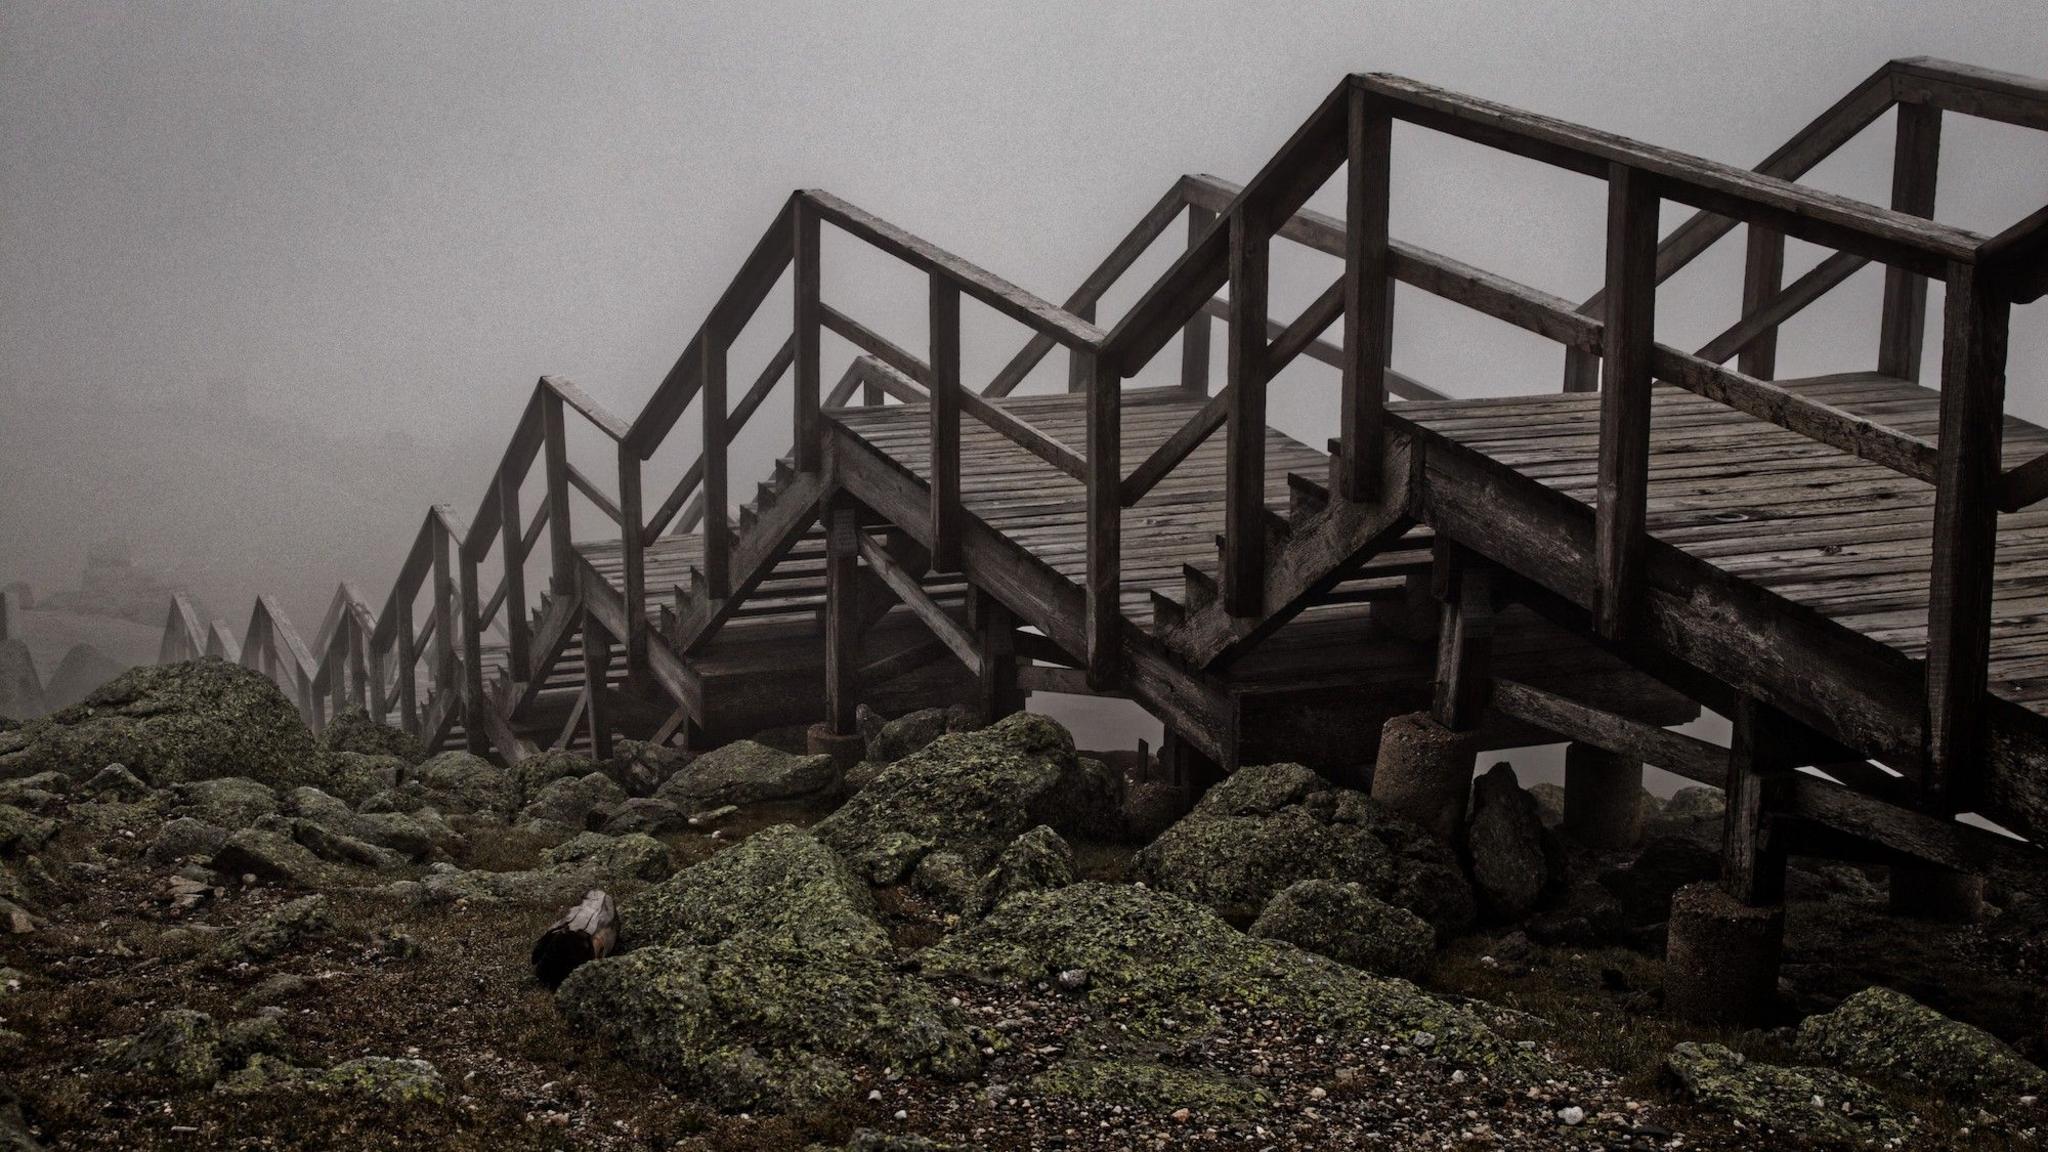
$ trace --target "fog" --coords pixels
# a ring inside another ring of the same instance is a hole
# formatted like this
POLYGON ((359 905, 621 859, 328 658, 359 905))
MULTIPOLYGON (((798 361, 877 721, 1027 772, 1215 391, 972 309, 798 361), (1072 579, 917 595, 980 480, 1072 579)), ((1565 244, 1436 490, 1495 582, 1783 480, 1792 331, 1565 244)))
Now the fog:
MULTIPOLYGON (((423 511, 440 500, 469 515, 536 376, 563 373, 628 418, 638 410, 792 187, 824 187, 1052 299, 1062 298, 1181 172, 1248 178, 1346 71, 1388 70, 1725 161, 1752 165, 1889 57, 1923 54, 2048 75, 2048 11, 2036 0, 2002 3, 1634 3, 827 5, 35 4, 0 2, 0 580, 66 587, 96 539, 123 537, 239 628, 257 591, 274 593, 308 631, 340 578, 381 600, 423 511)), ((1599 286, 1604 193, 1598 183, 1403 128, 1395 139, 1395 234, 1577 299, 1599 286)), ((1404 291, 1395 363, 1438 387, 1467 396, 1555 390, 1562 356, 1544 341, 1404 291)), ((1945 122, 1940 219, 1990 233, 2048 202, 2048 139, 1951 115, 1945 122)), ((1871 267, 1786 330, 1781 375, 1872 366, 1881 272, 1871 267)), ((913 349, 924 344, 922 285, 837 243, 827 248, 827 297, 913 349)), ((1667 286, 1660 299, 1659 338, 1694 345, 1736 318, 1742 268, 1739 235, 1667 286)), ((2048 421, 2048 315, 2037 305, 2014 318, 2010 410, 2048 421)), ((1882 202, 1889 193, 1891 116, 1808 178, 1820 186, 1882 202)), ((1275 422, 1316 443, 1336 408, 1335 374, 1304 365, 1273 388, 1275 422)), ((1273 310, 1288 316, 1328 281, 1335 263, 1294 251, 1277 260, 1273 310)), ((983 380, 1023 339, 1015 327, 970 315, 967 372, 983 380)), ((756 416, 731 491, 787 444, 787 401, 756 416)), ((650 505, 695 450, 687 420, 649 475, 650 505)), ((1103 307, 1111 321, 1171 255, 1151 256, 1103 307)), ((732 366, 739 381, 787 329, 750 332, 732 366)), ((1820 257, 1793 243, 1788 279, 1820 257)), ((844 365, 844 348, 828 346, 827 377, 844 365)), ((1061 386, 1055 364, 1033 386, 1061 386)))

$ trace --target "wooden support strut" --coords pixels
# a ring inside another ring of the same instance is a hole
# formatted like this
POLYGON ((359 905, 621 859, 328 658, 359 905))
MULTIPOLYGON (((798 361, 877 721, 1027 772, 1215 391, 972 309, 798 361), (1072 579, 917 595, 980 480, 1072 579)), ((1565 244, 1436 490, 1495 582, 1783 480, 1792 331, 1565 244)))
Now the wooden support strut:
POLYGON ((1753 907, 1780 904, 1784 898, 1785 846, 1770 824, 1773 815, 1785 811, 1793 786, 1795 766, 1787 760, 1787 749, 1798 746, 1788 720, 1767 706, 1745 697, 1734 709, 1725 796, 1723 851, 1723 885, 1732 896, 1753 907))
POLYGON ((1479 727, 1491 688, 1490 668, 1494 609, 1491 570, 1487 564, 1452 544, 1438 543, 1438 595, 1441 601, 1433 712, 1436 721, 1450 731, 1468 731, 1479 727))
MULTIPOLYGON (((702 530, 702 567, 709 596, 714 600, 723 600, 731 594, 729 503, 727 483, 727 454, 729 442, 726 423, 727 347, 724 334, 707 325, 702 334, 701 354, 702 456, 704 463, 703 495, 705 512, 702 530)), ((803 363, 800 355, 798 376, 801 381, 803 363)))
MULTIPOLYGON (((1898 106, 1891 207, 1895 210, 1929 218, 1934 215, 1940 146, 1941 108, 1931 104, 1908 103, 1898 106)), ((1920 378, 1926 316, 1927 280, 1923 275, 1901 268, 1887 266, 1877 365, 1879 373, 1917 382, 1920 378)))
POLYGON ((825 620, 826 722, 834 735, 849 735, 857 731, 856 711, 859 702, 861 626, 857 508, 843 497, 830 502, 823 515, 826 523, 826 599, 825 620))
POLYGON ((931 372, 929 413, 931 445, 930 479, 931 568, 941 573, 960 570, 960 538, 962 511, 960 492, 960 405, 961 401, 960 320, 960 290, 953 281, 935 272, 929 279, 930 359, 931 372))
POLYGON ((1385 375, 1391 344, 1393 282, 1388 265, 1388 233, 1392 118, 1383 106, 1368 101, 1363 89, 1350 92, 1347 180, 1347 218, 1343 288, 1344 312, 1344 358, 1340 413, 1341 456, 1339 465, 1342 495, 1352 501, 1372 500, 1379 477, 1387 389, 1385 375))
POLYGON ((1596 518, 1596 629, 1604 638, 1618 638, 1625 632, 1641 593, 1646 516, 1656 277, 1658 196, 1647 175, 1617 163, 1609 172, 1606 308, 1602 370, 1596 518))
POLYGON ((586 609, 583 622, 582 655, 585 682, 584 711, 594 756, 600 760, 608 759, 612 754, 612 733, 607 699, 606 677, 612 649, 612 637, 593 611, 586 609))
POLYGON ((1082 366, 1087 376, 1086 439, 1087 497, 1084 645, 1087 677, 1098 691, 1107 690, 1116 682, 1120 669, 1120 633, 1122 617, 1119 601, 1121 560, 1121 378, 1097 356, 1088 353, 1082 366))

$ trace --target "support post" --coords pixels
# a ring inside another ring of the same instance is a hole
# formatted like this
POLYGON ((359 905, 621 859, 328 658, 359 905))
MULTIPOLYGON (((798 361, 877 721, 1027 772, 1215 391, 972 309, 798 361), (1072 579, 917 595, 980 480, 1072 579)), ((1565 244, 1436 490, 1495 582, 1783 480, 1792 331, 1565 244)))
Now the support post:
POLYGON ((1370 790, 1373 799, 1431 831, 1447 843, 1456 843, 1462 832, 1472 788, 1473 752, 1467 740, 1425 712, 1393 716, 1382 728, 1370 790))
MULTIPOLYGON (((1075 395, 1085 394, 1087 386, 1086 366, 1083 362, 1084 351, 1072 348, 1069 352, 1069 368, 1068 393, 1075 395)), ((1091 323, 1095 321, 1097 314, 1097 302, 1090 301, 1085 304, 1069 309, 1073 314, 1091 323)))
POLYGON ((702 569, 710 598, 717 601, 726 598, 731 592, 729 509, 727 465, 727 351, 725 335, 707 323, 702 336, 702 384, 700 394, 702 410, 701 456, 704 464, 703 481, 702 569))
MULTIPOLYGON (((1749 316, 1779 291, 1782 285, 1785 245, 1784 235, 1752 223, 1746 226, 1747 246, 1742 305, 1742 316, 1749 316)), ((1758 379, 1774 379, 1778 329, 1774 326, 1750 340, 1738 353, 1737 370, 1758 379)))
POLYGON ((1353 501, 1373 500, 1380 475, 1386 390, 1385 373, 1390 354, 1393 283, 1387 267, 1392 118, 1385 108, 1369 101, 1361 88, 1350 92, 1347 221, 1345 246, 1343 360, 1340 414, 1342 496, 1353 501))
POLYGON ((1637 758, 1575 741, 1566 746, 1564 775, 1565 787, 1563 829, 1576 842, 1597 849, 1615 850, 1632 847, 1642 838, 1643 764, 1637 758))
MULTIPOLYGON (((1897 108, 1897 117, 1891 207, 1900 212, 1932 218, 1935 209, 1942 110, 1932 103, 1900 103, 1897 108)), ((1917 382, 1920 377, 1926 319, 1927 283, 1925 276, 1889 265, 1886 269, 1877 369, 1881 373, 1917 382)))
POLYGON ((1119 605, 1121 509, 1120 420, 1121 376, 1090 351, 1083 359, 1088 381, 1086 420, 1087 520, 1085 595, 1085 654, 1089 684, 1100 692, 1114 687, 1119 672, 1121 609, 1119 605))
POLYGON ((1264 481, 1265 468, 1269 237, 1241 204, 1230 216, 1229 258, 1228 395, 1224 547, 1221 580, 1225 610, 1236 617, 1258 616, 1263 604, 1265 556, 1264 481))
POLYGON ((1955 264, 1949 268, 1946 298, 1926 673, 1928 698, 1927 750, 1922 792, 1950 811, 1971 799, 1982 749, 1980 716, 1986 689, 2001 459, 2009 303, 1991 293, 1975 265, 1955 264))
MULTIPOLYGON (((822 463, 822 441, 819 434, 821 309, 820 304, 821 279, 820 220, 800 193, 792 201, 792 222, 795 235, 793 252, 794 344, 795 399, 794 404, 795 459, 799 471, 817 472, 822 463)), ((863 397, 870 404, 879 398, 871 395, 863 397)))
POLYGON ((859 700, 860 639, 859 580, 856 508, 843 497, 833 499, 826 509, 826 725, 832 735, 841 736, 857 733, 856 711, 859 700))
POLYGON ((643 502, 640 457, 623 443, 618 448, 618 504, 621 515, 622 567, 622 591, 626 621, 626 635, 621 637, 626 649, 629 686, 638 694, 650 686, 647 649, 647 618, 645 606, 645 573, 643 539, 643 502))
POLYGON ((606 677, 611 655, 612 639, 593 613, 585 610, 582 633, 582 651, 586 695, 585 717, 595 758, 603 760, 612 755, 612 740, 606 684, 606 677))
MULTIPOLYGON (((1181 371, 1181 388, 1192 395, 1209 395, 1212 338, 1212 323, 1208 312, 1198 309, 1184 326, 1181 371)), ((1217 216, 1210 210, 1191 204, 1187 208, 1188 228, 1187 245, 1192 250, 1213 224, 1217 216)))
POLYGON ((523 682, 529 678, 531 658, 530 647, 531 628, 528 615, 522 531, 524 523, 520 507, 520 477, 508 471, 501 471, 495 480, 500 511, 500 544, 505 594, 503 604, 508 642, 508 660, 515 680, 523 682))
POLYGON ((417 657, 414 624, 414 600, 417 590, 400 587, 394 599, 394 635, 397 669, 397 689, 402 726, 407 731, 418 735, 420 724, 417 701, 416 672, 417 657))
POLYGON ((568 481, 564 403, 560 396, 543 384, 541 388, 544 426, 544 451, 547 492, 551 565, 551 591, 556 595, 572 594, 576 583, 575 556, 570 517, 570 486, 568 481))
POLYGON ((1014 638, 1016 620, 1008 607, 980 588, 970 588, 968 604, 980 659, 977 711, 982 724, 992 723, 1024 708, 1023 694, 1018 690, 1014 638))
POLYGON ((1595 626, 1603 638, 1620 638, 1634 613, 1640 593, 1645 526, 1659 199, 1648 176, 1619 163, 1610 168, 1607 246, 1606 317, 1603 346, 1596 518, 1596 565, 1595 626))
POLYGON ((1750 907, 1782 904, 1786 855, 1781 838, 1772 835, 1770 815, 1785 808, 1795 766, 1787 760, 1787 749, 1797 745, 1786 720, 1763 704, 1746 698, 1738 702, 1733 714, 1724 818, 1723 885, 1729 894, 1750 907))
POLYGON ((1440 610, 1433 718, 1453 733, 1469 731, 1480 725, 1491 686, 1490 661, 1494 613, 1491 572, 1487 565, 1449 544, 1439 544, 1440 610))
POLYGON ((465 546, 461 551, 461 606, 464 721, 466 747, 471 753, 485 755, 491 747, 488 726, 484 718, 486 709, 493 706, 485 694, 481 650, 481 627, 480 594, 478 586, 479 564, 465 546))
POLYGON ((455 592, 451 563, 449 535, 438 522, 430 525, 432 564, 431 580, 434 630, 432 646, 432 682, 435 694, 443 699, 442 716, 455 703, 446 695, 460 690, 456 682, 454 643, 455 622, 453 605, 455 592))
POLYGON ((931 369, 929 413, 931 446, 930 477, 931 569, 938 573, 959 571, 962 510, 960 500, 960 430, 959 391, 961 384, 960 343, 960 295, 958 287, 949 279, 935 272, 929 278, 930 361, 931 369))
POLYGON ((351 609, 344 610, 349 619, 348 640, 348 666, 351 683, 351 701, 378 723, 383 723, 382 710, 372 711, 371 682, 367 647, 369 638, 351 609))

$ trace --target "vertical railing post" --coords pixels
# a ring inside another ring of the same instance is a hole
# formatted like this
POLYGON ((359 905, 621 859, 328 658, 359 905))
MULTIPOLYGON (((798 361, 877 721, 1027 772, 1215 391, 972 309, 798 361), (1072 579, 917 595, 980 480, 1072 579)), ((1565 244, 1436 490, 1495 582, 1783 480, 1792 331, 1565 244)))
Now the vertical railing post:
POLYGON ((1610 168, 1605 293, 1606 315, 1602 356, 1596 526, 1596 628, 1604 637, 1618 637, 1625 631, 1639 598, 1646 519, 1653 335, 1659 198, 1648 176, 1618 163, 1610 168))
POLYGON ((432 663, 431 682, 444 717, 453 703, 449 694, 458 690, 455 669, 453 600, 455 592, 451 563, 449 535, 438 522, 429 525, 432 566, 431 587, 434 633, 431 657, 432 663))
POLYGON ((348 666, 352 683, 351 701, 377 722, 381 723, 383 719, 381 711, 372 709, 370 665, 367 648, 370 639, 352 605, 344 611, 350 622, 349 633, 348 666))
MULTIPOLYGON (((1077 395, 1086 393, 1088 385, 1084 362, 1085 352, 1081 349, 1071 349, 1069 359, 1069 375, 1068 390, 1069 394, 1077 395)), ((1076 316, 1090 323, 1095 321, 1097 313, 1097 303, 1093 300, 1085 304, 1069 310, 1076 316)))
POLYGON ((351 623, 344 608, 337 616, 326 650, 321 656, 328 672, 327 698, 332 715, 338 716, 347 708, 347 656, 348 644, 347 633, 351 623))
POLYGON ((618 639, 625 645, 629 683, 637 692, 647 685, 647 618, 645 606, 645 575, 643 537, 642 461, 635 451, 622 442, 618 447, 618 503, 621 515, 622 567, 622 593, 625 608, 626 634, 618 639))
POLYGON ((1947 274, 1927 656, 1928 728, 1923 791, 1938 803, 1952 806, 1972 800, 1982 748, 1981 715, 1987 682, 2002 449, 2002 427, 2009 303, 1994 293, 1976 264, 1954 263, 1947 274))
POLYGON ((368 677, 368 699, 367 706, 379 723, 388 723, 392 704, 386 683, 385 668, 388 647, 381 649, 375 644, 374 626, 365 640, 365 672, 368 677))
POLYGON ((1087 381, 1086 437, 1087 519, 1084 629, 1088 683, 1102 691, 1115 686, 1120 662, 1120 523, 1121 509, 1120 418, 1121 378, 1117 369, 1090 349, 1080 356, 1087 381))
POLYGON ((492 706, 485 693, 481 652, 481 634, 482 630, 479 579, 479 558, 464 544, 460 549, 461 576, 460 589, 460 621, 462 629, 462 656, 465 745, 470 752, 481 755, 490 750, 489 726, 484 721, 485 709, 492 706))
MULTIPOLYGON (((1898 104, 1891 206, 1895 210, 1931 219, 1935 209, 1942 111, 1938 106, 1925 103, 1898 104)), ((1879 373, 1917 382, 1920 377, 1926 319, 1927 281, 1923 275, 1887 265, 1877 367, 1879 373)))
POLYGON ((1265 557, 1264 479, 1265 470, 1269 240, 1266 228, 1241 204, 1229 217, 1228 396, 1224 546, 1221 578, 1224 607, 1234 617, 1256 616, 1262 607, 1265 557))
MULTIPOLYGON (((820 219, 800 192, 792 198, 793 256, 793 319, 795 395, 794 408, 795 460, 799 471, 816 472, 822 465, 822 445, 819 426, 822 316, 820 306, 821 278, 820 219)), ((879 398, 863 397, 870 404, 879 398)))
POLYGON ((586 610, 583 617, 582 640, 582 655, 585 678, 585 716, 594 756, 601 760, 609 759, 613 752, 610 705, 607 695, 607 678, 613 638, 594 614, 586 610))
POLYGON ((545 476, 547 488, 551 566, 551 590, 555 596, 571 595, 576 585, 575 554, 570 519, 570 487, 567 474, 566 430, 563 399, 543 382, 541 386, 544 427, 545 476))
POLYGON ((930 476, 931 572, 954 572, 960 569, 960 540, 962 513, 960 498, 960 432, 959 389, 961 385, 960 293, 956 284, 935 271, 929 279, 930 363, 931 371, 929 412, 931 445, 930 476))
POLYGON ((505 593, 503 605, 508 643, 508 661, 514 681, 524 682, 530 677, 530 627, 524 571, 523 533, 524 523, 519 499, 522 475, 502 469, 496 479, 497 498, 501 519, 499 536, 505 593))
POLYGON ((402 583, 394 595, 393 633, 397 665, 397 689, 402 725, 406 731, 419 735, 420 723, 417 701, 416 670, 417 657, 414 618, 414 602, 418 587, 405 587, 402 583))
POLYGON ((1362 88, 1350 92, 1347 175, 1347 216, 1344 283, 1345 305, 1343 340, 1344 356, 1340 416, 1342 494, 1347 500, 1362 501, 1375 498, 1381 461, 1386 390, 1385 374, 1390 352, 1393 284, 1387 265, 1390 194, 1390 153, 1392 120, 1385 108, 1369 102, 1362 88))
MULTIPOLYGON (((1193 395, 1208 395, 1210 386, 1212 338, 1212 321, 1207 312, 1197 309, 1183 328, 1181 374, 1181 388, 1193 395)), ((1187 246, 1192 250, 1213 224, 1217 215, 1208 209, 1191 204, 1187 208, 1188 237, 1187 246)))
POLYGON ((856 733, 859 698, 860 598, 856 510, 851 501, 840 495, 827 504, 826 513, 826 722, 832 734, 844 736, 856 733))
MULTIPOLYGON (((1747 225, 1745 268, 1742 302, 1742 316, 1748 316, 1780 290, 1783 276, 1785 241, 1782 233, 1752 223, 1747 225)), ((1774 379, 1778 332, 1777 326, 1753 338, 1738 354, 1737 369, 1744 374, 1760 379, 1774 379)))
POLYGON ((726 334, 707 322, 702 333, 702 385, 699 398, 702 410, 703 509, 702 536, 703 572, 710 597, 716 601, 730 595, 730 534, 727 462, 727 355, 726 334))

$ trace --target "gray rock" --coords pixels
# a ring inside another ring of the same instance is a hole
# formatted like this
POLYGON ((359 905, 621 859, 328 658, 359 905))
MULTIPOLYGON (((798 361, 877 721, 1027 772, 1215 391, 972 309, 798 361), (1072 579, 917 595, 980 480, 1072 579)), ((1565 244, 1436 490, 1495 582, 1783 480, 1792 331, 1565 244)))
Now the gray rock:
POLYGON ((253 986, 236 1001, 236 1011, 247 1013, 263 1008, 278 1005, 306 994, 314 986, 307 978, 294 974, 282 973, 265 977, 253 986))
POLYGON ((0 804, 0 856, 21 856, 36 852, 56 836, 58 829, 57 821, 34 815, 10 804, 0 804))
POLYGON ((44 702, 47 709, 53 711, 69 707, 86 699, 92 692, 121 674, 124 669, 122 665, 90 645, 81 643, 73 646, 62 659, 44 686, 44 702))
POLYGON ((836 787, 839 776, 830 755, 806 756, 790 754, 749 740, 740 740, 706 753, 676 771, 656 792, 654 797, 691 812, 725 805, 800 799, 814 796, 836 787))
POLYGON ((149 786, 119 762, 107 765, 89 778, 81 789, 83 795, 105 800, 126 801, 138 800, 149 794, 149 786))
POLYGON ((1471 868, 1472 886, 1483 914, 1498 922, 1514 922, 1533 912, 1551 883, 1553 850, 1547 844, 1538 802, 1522 790, 1511 767, 1503 762, 1496 765, 1476 781, 1466 831, 1466 848, 1471 868))
POLYGON ((145 858, 152 863, 161 865, 172 864, 188 859, 211 859, 222 849, 229 835, 225 828, 187 816, 166 821, 145 851, 145 858))
POLYGON ((177 1008, 160 1012, 136 1036, 107 1045, 107 1056, 114 1066, 172 1081, 186 1088, 204 1088, 218 1079, 222 1071, 221 1030, 211 1016, 189 1009, 177 1008))
POLYGON ((1803 1140, 1855 1145, 1870 1143, 1892 1144, 1905 1138, 1906 1130, 1879 1092, 1856 1078, 1832 1069, 1779 1066, 1749 1059, 1717 1043, 1680 1043, 1665 1057, 1664 1076, 1695 1104, 1724 1113, 1765 1134, 1775 1132, 1803 1140))
POLYGON ((1433 957, 1436 940, 1435 928, 1413 912, 1389 904, 1368 893, 1361 884, 1306 879, 1288 887, 1270 901, 1250 928, 1251 935, 1283 941, 1375 974, 1415 978, 1425 973, 1433 957))
POLYGON ((666 845, 644 834, 615 835, 587 832, 544 852, 543 857, 548 865, 562 866, 589 862, 597 865, 603 879, 610 881, 639 881, 654 882, 668 879, 675 871, 673 859, 666 845))
POLYGON ((1189 812, 1192 802, 1188 789, 1164 780, 1149 780, 1127 788, 1123 809, 1124 834, 1132 843, 1146 844, 1152 842, 1189 812))
POLYGON ((174 812, 227 828, 241 828, 254 824, 259 818, 279 812, 281 805, 275 792, 257 781, 239 777, 223 777, 173 785, 171 792, 174 812))
POLYGON ((658 835, 680 831, 689 826, 689 817, 677 806, 666 801, 650 797, 635 797, 627 800, 605 823, 602 830, 611 835, 634 833, 658 835))
POLYGON ((409 764, 416 764, 425 759, 425 750, 417 737, 405 731, 373 720, 360 706, 349 706, 327 723, 321 734, 321 745, 331 752, 345 752, 377 757, 393 757, 409 764))
POLYGON ((23 799, 52 795, 62 797, 73 789, 71 778, 60 772, 45 772, 22 778, 0 781, 0 803, 7 803, 22 807, 32 807, 34 803, 25 803, 23 799))
POLYGON ((1133 859, 1134 874, 1152 887, 1195 900, 1240 923, 1250 923, 1276 894, 1302 879, 1360 883, 1370 895, 1423 916, 1445 935, 1470 927, 1475 915, 1471 891, 1450 849, 1428 831, 1388 810, 1362 792, 1336 787, 1299 764, 1245 767, 1210 789, 1192 811, 1133 859))
POLYGON ((11 638, 0 639, 0 716, 19 721, 40 717, 48 711, 43 688, 30 650, 22 640, 11 638))
POLYGON ((388 1104, 441 1104, 446 1102, 446 1090, 437 1067, 426 1060, 368 1056, 349 1060, 307 1078, 306 1085, 313 1090, 344 1093, 388 1104))
POLYGON ((324 897, 315 895, 292 900, 255 919, 220 944, 217 951, 222 959, 231 962, 264 962, 299 948, 304 942, 327 935, 333 928, 324 897))
POLYGON ((549 749, 525 758, 510 770, 517 790, 521 807, 532 804, 547 786, 559 780, 577 780, 600 770, 597 762, 582 754, 560 749, 549 749))
POLYGON ((1799 1027, 1798 1049, 1804 1057, 1865 1076, 1902 1082, 1959 1102, 2009 1108, 2018 1097, 2048 1095, 2048 1074, 1989 1033, 1948 1017, 1894 990, 1873 986, 1848 998, 1832 1012, 1806 1018, 1799 1027))
POLYGON ((227 876, 251 875, 264 882, 302 888, 319 888, 333 882, 333 873, 311 851, 284 835, 252 828, 244 828, 231 834, 212 860, 212 867, 227 876))
POLYGON ((330 794, 352 805, 359 805, 372 796, 400 786, 411 766, 410 762, 397 756, 342 751, 327 753, 327 767, 321 787, 330 794))
POLYGON ((375 869, 396 868, 405 863, 405 857, 391 850, 365 841, 325 824, 305 819, 294 819, 291 836, 294 840, 325 860, 375 869))
POLYGON ((965 909, 976 888, 977 880, 964 859, 956 853, 942 850, 929 853, 922 857, 912 872, 911 888, 937 907, 948 911, 957 912, 965 909))
POLYGON ((985 915, 1004 900, 1021 892, 1048 890, 1074 883, 1078 880, 1072 847, 1051 828, 1041 825, 1021 835, 998 855, 994 868, 980 879, 966 903, 966 913, 975 916, 985 915))
POLYGON ((624 805, 628 797, 618 785, 602 773, 592 772, 581 777, 561 777, 548 782, 521 811, 518 820, 523 823, 547 819, 579 830, 601 822, 624 805))
POLYGON ((506 771, 470 753, 450 750, 433 756, 418 766, 416 778, 406 786, 416 783, 426 804, 444 815, 482 815, 509 817, 516 807, 518 787, 506 771))
POLYGON ((1016 837, 1042 823, 1067 836, 1110 840, 1120 828, 1121 780, 1099 761, 1076 756, 1069 734, 1049 718, 1019 712, 990 727, 974 732, 949 734, 884 769, 864 789, 815 826, 815 833, 870 883, 891 884, 904 880, 926 853, 946 850, 958 855, 971 873, 985 871, 1016 837))
POLYGON ((878 763, 891 763, 921 749, 949 731, 948 714, 944 708, 927 708, 914 711, 885 722, 875 728, 872 737, 866 740, 866 759, 878 763))

